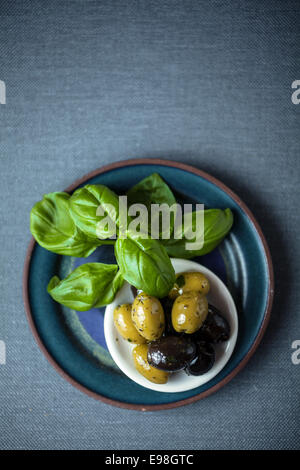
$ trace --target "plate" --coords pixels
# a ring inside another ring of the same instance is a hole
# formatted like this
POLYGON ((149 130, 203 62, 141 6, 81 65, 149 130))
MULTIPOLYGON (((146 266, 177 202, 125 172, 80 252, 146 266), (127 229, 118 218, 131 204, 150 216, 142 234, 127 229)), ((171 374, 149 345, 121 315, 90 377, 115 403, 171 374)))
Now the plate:
POLYGON ((132 351, 136 345, 131 344, 123 338, 117 331, 114 325, 114 310, 117 305, 125 303, 132 303, 134 299, 133 293, 130 285, 126 282, 115 298, 113 302, 106 307, 104 321, 104 330, 106 343, 109 351, 112 357, 120 369, 132 380, 142 386, 159 392, 170 393, 184 392, 199 387, 214 378, 223 368, 231 357, 236 343, 238 331, 238 318, 236 308, 232 297, 229 291, 223 282, 210 270, 201 264, 188 260, 172 258, 171 261, 176 273, 192 271, 193 272, 198 271, 203 273, 209 281, 210 285, 210 291, 207 296, 208 302, 218 308, 229 323, 230 329, 230 336, 228 341, 220 343, 214 346, 216 358, 213 367, 206 373, 200 376, 188 376, 183 370, 170 375, 167 384, 156 384, 149 381, 144 377, 135 369, 132 355, 132 351))
POLYGON ((95 398, 110 404, 126 408, 146 411, 171 408, 191 403, 216 391, 230 381, 245 365, 256 349, 265 331, 270 317, 274 286, 272 262, 267 244, 260 228, 253 215, 239 197, 221 182, 208 174, 191 166, 175 162, 157 159, 135 159, 115 163, 95 170, 69 186, 65 191, 72 192, 82 185, 100 183, 108 186, 120 194, 125 193, 129 187, 154 172, 158 172, 172 188, 179 202, 203 202, 206 207, 231 208, 234 214, 234 224, 230 233, 218 248, 209 254, 193 260, 207 267, 225 282, 234 300, 238 312, 239 332, 235 349, 228 363, 216 376, 206 383, 189 391, 174 393, 162 393, 145 388, 135 383, 120 371, 108 352, 103 331, 104 309, 96 309, 86 312, 75 312, 56 303, 47 293, 46 288, 50 278, 56 274, 63 278, 79 264, 96 261, 110 262, 114 260, 112 247, 104 246, 99 248, 88 258, 76 258, 57 255, 47 251, 31 240, 25 262, 23 284, 24 303, 29 323, 36 341, 47 358, 63 377, 82 391, 95 398))

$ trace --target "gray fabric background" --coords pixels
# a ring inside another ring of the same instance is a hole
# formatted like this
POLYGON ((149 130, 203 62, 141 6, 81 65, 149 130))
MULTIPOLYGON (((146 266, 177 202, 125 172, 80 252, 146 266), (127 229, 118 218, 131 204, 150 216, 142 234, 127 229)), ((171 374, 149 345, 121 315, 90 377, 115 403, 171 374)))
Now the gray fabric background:
POLYGON ((300 77, 300 1, 294 1, 40 1, 2 1, 0 5, 0 77, 7 85, 7 105, 0 105, 0 168, 1 240, 0 263, 1 307, 0 337, 7 345, 7 364, 0 367, 0 448, 37 449, 274 449, 299 448, 300 438, 299 405, 300 367, 291 362, 291 342, 300 338, 299 285, 299 193, 300 107, 291 103, 291 83, 300 77), (192 164, 220 178, 244 199, 262 226, 271 249, 276 274, 276 294, 271 324, 257 352, 243 371, 229 384, 217 393, 195 404, 174 410, 145 414, 111 407, 89 398, 64 381, 48 363, 36 345, 27 324, 21 294, 21 281, 24 257, 30 237, 28 219, 30 208, 44 193, 63 189, 86 172, 110 162, 128 158, 149 156, 167 158, 192 164))

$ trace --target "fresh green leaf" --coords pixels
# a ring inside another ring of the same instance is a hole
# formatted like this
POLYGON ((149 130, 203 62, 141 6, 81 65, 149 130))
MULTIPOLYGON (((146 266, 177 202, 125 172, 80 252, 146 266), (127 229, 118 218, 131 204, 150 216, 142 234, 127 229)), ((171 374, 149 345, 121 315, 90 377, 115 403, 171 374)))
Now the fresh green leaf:
POLYGON ((149 209, 152 203, 160 204, 162 203, 166 203, 170 206, 176 202, 174 195, 169 187, 157 173, 153 173, 153 174, 145 178, 138 183, 134 186, 127 192, 128 200, 128 204, 140 203, 145 204, 149 209))
POLYGON ((110 238, 116 234, 116 227, 118 223, 119 211, 119 200, 117 195, 107 187, 98 183, 97 185, 87 185, 75 191, 70 199, 70 203, 71 215, 77 227, 91 239, 96 239, 100 237, 101 239, 110 238), (100 228, 99 222, 103 221, 103 226, 100 228), (99 210, 101 210, 101 214, 99 214, 99 210))
POLYGON ((115 246, 115 255, 121 272, 125 280, 137 288, 142 290, 146 293, 160 298, 166 296, 175 283, 175 272, 170 260, 164 247, 156 240, 150 238, 142 239, 138 238, 126 238, 117 240, 115 246))
POLYGON ((77 228, 70 214, 69 200, 70 198, 69 194, 62 192, 54 192, 44 196, 43 199, 34 205, 31 211, 30 218, 30 229, 33 236, 38 243, 47 250, 54 252, 58 254, 75 256, 80 257, 88 257, 97 247, 102 244, 100 240, 91 241, 85 236, 81 230, 77 228))
MULTIPOLYGON (((149 224, 148 231, 151 232, 151 207, 154 203, 160 205, 165 204, 170 207, 176 204, 176 200, 170 188, 158 174, 155 173, 145 178, 134 186, 127 192, 128 202, 128 207, 133 204, 141 204, 145 205, 148 211, 149 219, 149 224)), ((159 213, 158 221, 160 229, 158 234, 161 239, 164 233, 162 230, 162 221, 163 217, 159 213)), ((170 234, 172 233, 176 212, 170 216, 170 234)))
MULTIPOLYGON (((229 208, 224 210, 218 209, 209 209, 204 211, 204 242, 203 247, 199 250, 186 250, 186 243, 190 243, 195 241, 196 237, 192 240, 187 240, 184 236, 180 239, 163 240, 163 243, 169 256, 188 259, 196 256, 200 256, 211 252, 223 239, 231 229, 233 222, 233 214, 229 208)), ((192 222, 192 229, 195 230, 196 213, 193 211, 192 222)))
POLYGON ((60 280, 56 275, 49 282, 47 290, 53 299, 61 304, 78 311, 85 311, 95 307, 97 308, 108 304, 112 302, 117 292, 123 284, 123 278, 120 272, 117 265, 113 265, 98 263, 87 263, 77 268, 67 276, 64 280, 60 280))

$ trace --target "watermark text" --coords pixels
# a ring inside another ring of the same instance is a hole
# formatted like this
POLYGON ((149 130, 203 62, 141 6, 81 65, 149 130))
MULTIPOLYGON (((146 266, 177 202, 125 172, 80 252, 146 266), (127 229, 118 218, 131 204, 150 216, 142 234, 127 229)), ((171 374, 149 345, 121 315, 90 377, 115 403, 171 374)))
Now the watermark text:
POLYGON ((294 340, 292 343, 291 348, 294 350, 292 354, 291 355, 291 359, 293 364, 295 365, 299 365, 300 363, 300 340, 294 340))
POLYGON ((293 104, 298 105, 300 102, 300 80, 294 80, 291 86, 293 90, 294 88, 295 90, 291 96, 291 100, 293 104))
POLYGON ((0 80, 0 104, 6 104, 6 86, 4 81, 0 80))
POLYGON ((96 231, 98 238, 102 239, 111 238, 115 239, 117 235, 119 239, 132 238, 145 238, 169 240, 171 239, 178 240, 184 239, 186 250, 199 250, 203 247, 204 241, 204 204, 195 204, 195 211, 192 204, 184 204, 183 207, 179 204, 174 204, 170 206, 166 203, 158 204, 151 204, 150 207, 140 203, 133 204, 128 207, 127 202, 127 196, 119 196, 118 204, 114 205, 106 203, 105 206, 99 205, 95 214, 101 218, 97 225, 96 231))
POLYGON ((5 365, 6 363, 6 346, 4 341, 2 340, 0 340, 0 365, 5 365))

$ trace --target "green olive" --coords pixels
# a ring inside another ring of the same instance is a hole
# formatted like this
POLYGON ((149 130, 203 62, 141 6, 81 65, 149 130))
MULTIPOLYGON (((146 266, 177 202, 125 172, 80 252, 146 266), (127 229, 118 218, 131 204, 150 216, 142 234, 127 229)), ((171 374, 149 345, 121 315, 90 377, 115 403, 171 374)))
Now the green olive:
POLYGON ((175 331, 184 333, 191 334, 197 331, 202 325, 206 318, 208 311, 208 303, 206 297, 202 294, 198 292, 193 291, 180 295, 175 299, 172 309, 172 324, 175 331))
POLYGON ((174 286, 169 293, 169 297, 173 299, 177 297, 182 294, 192 291, 196 291, 201 293, 205 295, 210 291, 210 285, 208 280, 204 274, 200 272, 184 272, 176 275, 176 281, 174 286))
POLYGON ((136 370, 148 380, 154 383, 161 384, 167 383, 169 374, 165 371, 152 367, 149 363, 147 358, 148 350, 148 344, 142 344, 135 347, 132 352, 135 366, 136 370))
POLYGON ((114 313, 114 323, 116 328, 122 337, 128 341, 134 343, 138 344, 142 344, 146 342, 145 338, 141 336, 135 327, 132 320, 131 316, 132 304, 122 304, 124 305, 119 305, 115 308, 114 313))
POLYGON ((143 292, 139 293, 133 302, 131 314, 133 322, 136 328, 141 335, 148 341, 152 341, 156 340, 160 338, 164 330, 165 324, 165 319, 164 312, 162 306, 160 302, 157 298, 148 295, 143 292))

